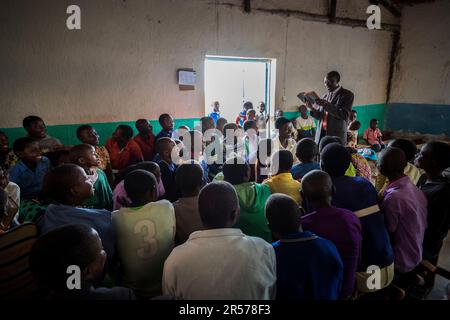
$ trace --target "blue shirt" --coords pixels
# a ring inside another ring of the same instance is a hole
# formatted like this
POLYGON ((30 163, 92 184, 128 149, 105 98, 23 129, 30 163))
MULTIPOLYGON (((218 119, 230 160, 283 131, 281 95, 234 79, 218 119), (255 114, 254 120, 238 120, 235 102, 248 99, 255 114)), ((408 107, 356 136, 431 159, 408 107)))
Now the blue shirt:
POLYGON ((24 162, 20 161, 13 167, 10 170, 10 180, 18 185, 20 189, 21 200, 29 200, 37 196, 41 191, 45 175, 51 168, 51 164, 48 158, 42 157, 36 166, 35 170, 31 170, 24 162))
POLYGON ((155 142, 156 141, 160 138, 165 137, 172 138, 172 136, 173 130, 166 130, 162 129, 155 138, 155 142))
POLYGON ((115 239, 113 231, 111 214, 109 211, 101 209, 90 209, 70 206, 68 205, 58 205, 50 204, 46 210, 45 214, 38 220, 37 225, 40 236, 58 227, 69 224, 84 224, 88 225, 97 231, 102 241, 103 247, 107 254, 109 262, 113 258, 115 245, 115 239))
POLYGON ((334 300, 338 299, 340 295, 343 276, 343 263, 335 245, 330 241, 317 236, 313 232, 306 231, 285 236, 279 241, 272 243, 276 253, 277 271, 277 299, 284 300, 334 300))
POLYGON ((163 199, 167 199, 171 202, 178 200, 179 196, 175 181, 175 174, 177 167, 174 163, 170 163, 170 164, 163 160, 160 160, 157 162, 160 167, 161 175, 161 180, 164 186, 165 192, 163 199))
POLYGON ((313 170, 320 170, 320 164, 316 162, 311 162, 313 163, 300 163, 292 167, 291 172, 292 175, 295 180, 299 180, 300 179, 309 172, 313 170))
POLYGON ((352 177, 342 176, 344 177, 332 178, 334 187, 335 185, 336 192, 332 200, 333 205, 352 211, 360 218, 362 229, 362 239, 361 259, 357 271, 366 271, 368 266, 372 265, 376 265, 382 268, 388 266, 393 263, 394 257, 389 236, 384 219, 384 215, 379 210, 377 192, 373 185, 367 179, 360 177, 352 177))
POLYGON ((213 118, 214 122, 214 124, 217 124, 217 121, 220 117, 220 113, 216 112, 211 112, 209 115, 209 117, 213 118))

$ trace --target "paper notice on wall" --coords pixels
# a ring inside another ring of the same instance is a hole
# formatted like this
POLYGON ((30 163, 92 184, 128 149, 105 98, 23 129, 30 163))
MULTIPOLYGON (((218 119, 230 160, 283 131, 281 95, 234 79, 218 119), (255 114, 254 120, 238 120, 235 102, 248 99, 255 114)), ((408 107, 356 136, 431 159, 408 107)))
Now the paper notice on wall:
POLYGON ((184 71, 180 70, 179 73, 179 83, 177 84, 181 85, 194 86, 196 82, 196 72, 194 71, 184 71))

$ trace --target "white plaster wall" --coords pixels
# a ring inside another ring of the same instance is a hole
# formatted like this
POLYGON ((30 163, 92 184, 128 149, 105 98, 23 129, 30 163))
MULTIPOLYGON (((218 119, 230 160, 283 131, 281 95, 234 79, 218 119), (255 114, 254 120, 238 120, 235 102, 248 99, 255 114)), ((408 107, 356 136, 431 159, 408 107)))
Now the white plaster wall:
MULTIPOLYGON (((390 50, 390 33, 305 21, 298 18, 258 12, 244 13, 241 8, 218 4, 213 0, 110 0, 106 1, 80 0, 43 0, 39 1, 3 0, 0 5, 0 111, 0 127, 18 127, 25 115, 34 114, 42 116, 49 125, 91 122, 129 121, 141 117, 155 118, 165 110, 177 118, 201 117, 204 109, 203 72, 204 55, 209 54, 277 58, 276 105, 290 111, 297 103, 296 93, 300 88, 322 89, 323 74, 334 68, 341 72, 343 85, 355 91, 357 104, 384 103, 390 50), (193 68, 197 71, 198 83, 195 91, 179 91, 176 82, 177 68, 193 68), (82 11, 82 31, 70 31, 65 28, 66 9, 69 4, 79 4, 82 11), (281 101, 284 95, 288 101, 281 101)), ((282 0, 283 9, 299 9, 297 0, 282 0)), ((260 0, 256 4, 268 7, 276 5, 276 1, 260 0)), ((320 15, 324 9, 323 3, 315 8, 320 15)), ((311 1, 305 1, 312 7, 311 1)))
POLYGON ((401 29, 401 50, 397 60, 394 80, 392 89, 391 102, 441 104, 450 104, 450 1, 445 0, 432 3, 419 5, 411 7, 404 7, 401 29))

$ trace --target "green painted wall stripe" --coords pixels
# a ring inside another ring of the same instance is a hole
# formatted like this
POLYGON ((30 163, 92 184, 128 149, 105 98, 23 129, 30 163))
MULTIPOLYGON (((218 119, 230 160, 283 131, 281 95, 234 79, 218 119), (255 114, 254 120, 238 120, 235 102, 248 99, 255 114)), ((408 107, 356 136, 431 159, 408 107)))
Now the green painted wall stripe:
MULTIPOLYGON (((378 118, 380 128, 384 128, 384 124, 385 104, 374 104, 370 105, 354 106, 354 108, 358 113, 358 119, 361 123, 360 135, 369 125, 370 119, 374 118, 378 118)), ((70 124, 66 125, 50 125, 46 128, 49 135, 58 138, 64 145, 76 145, 80 143, 76 136, 76 129, 82 124, 70 124)), ((123 124, 130 125, 137 135, 137 131, 135 128, 134 121, 124 121, 122 122, 100 123, 87 123, 92 126, 93 126, 100 136, 100 144, 104 145, 106 141, 112 134, 118 125, 123 124)), ((9 138, 10 147, 17 138, 26 136, 26 131, 22 128, 5 128, 0 130, 4 132, 9 138)), ((186 119, 175 119, 174 127, 177 128, 182 125, 186 125, 191 128, 194 128, 199 122, 199 118, 190 118, 186 119)), ((157 134, 161 129, 161 128, 157 120, 150 120, 154 133, 157 134)), ((285 116, 290 119, 293 119, 299 116, 299 112, 285 112, 285 116)))

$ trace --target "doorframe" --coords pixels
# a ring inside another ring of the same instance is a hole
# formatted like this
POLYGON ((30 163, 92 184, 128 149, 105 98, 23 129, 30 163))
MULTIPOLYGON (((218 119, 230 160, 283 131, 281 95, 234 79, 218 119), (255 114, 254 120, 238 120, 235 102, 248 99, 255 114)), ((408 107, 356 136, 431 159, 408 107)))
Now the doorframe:
MULTIPOLYGON (((276 58, 259 58, 247 57, 227 56, 209 55, 205 55, 205 63, 207 60, 212 61, 227 61, 246 62, 250 62, 265 63, 265 73, 266 71, 265 80, 265 96, 264 101, 269 119, 275 119, 275 101, 276 79, 276 58)), ((206 100, 206 90, 203 95, 204 103, 204 113, 207 109, 206 100)), ((270 133, 271 131, 271 121, 269 120, 267 124, 267 132, 270 133)), ((203 80, 206 82, 206 75, 203 80)))

